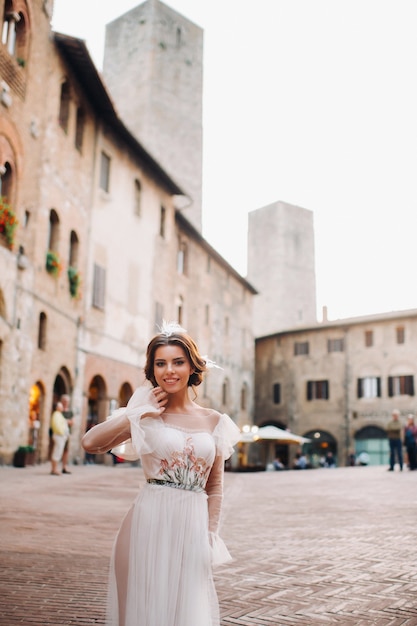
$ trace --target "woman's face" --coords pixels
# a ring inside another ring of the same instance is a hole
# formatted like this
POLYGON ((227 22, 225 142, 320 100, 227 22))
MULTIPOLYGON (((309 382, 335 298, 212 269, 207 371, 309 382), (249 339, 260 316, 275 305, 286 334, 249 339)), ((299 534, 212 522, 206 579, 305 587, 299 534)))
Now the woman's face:
POLYGON ((166 345, 157 347, 155 352, 154 365, 154 375, 157 385, 168 393, 175 393, 187 387, 189 378, 193 372, 190 362, 183 348, 177 345, 166 345))

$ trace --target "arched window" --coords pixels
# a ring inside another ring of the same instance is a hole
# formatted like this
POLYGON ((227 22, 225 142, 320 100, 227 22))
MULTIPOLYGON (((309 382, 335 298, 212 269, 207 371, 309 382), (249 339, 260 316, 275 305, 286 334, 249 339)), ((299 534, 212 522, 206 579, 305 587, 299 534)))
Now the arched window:
POLYGON ((229 381, 226 377, 222 385, 222 405, 226 407, 229 401, 229 381))
POLYGON ((54 209, 51 209, 49 219, 49 225, 48 248, 49 250, 57 252, 59 244, 59 219, 58 215, 54 209))
POLYGON ((138 179, 135 179, 135 200, 134 209, 135 215, 140 216, 141 214, 142 191, 141 183, 138 179))
POLYGON ((69 261, 69 266, 75 268, 77 267, 78 263, 79 241, 78 237, 75 231, 71 231, 70 238, 69 261))
POLYGON ((84 110, 79 106, 77 110, 76 123, 75 146, 80 152, 82 151, 84 131, 85 121, 85 114, 84 110))
POLYGON ((177 306, 177 320, 180 325, 183 323, 184 305, 183 297, 181 296, 179 296, 177 306))
POLYGON ((177 270, 179 274, 187 275, 187 243, 179 239, 177 258, 177 270))
POLYGON ((6 0, 4 8, 2 36, 2 42, 6 47, 9 54, 14 57, 20 66, 24 67, 26 63, 28 46, 29 32, 29 22, 25 4, 21 2, 17 3, 12 0, 6 0), (19 3, 19 7, 15 6, 19 3))
POLYGON ((247 410, 247 403, 248 391, 248 387, 246 383, 243 383, 241 390, 241 410, 243 411, 247 410))
POLYGON ((11 166, 9 162, 7 162, 0 166, 0 195, 6 198, 10 202, 12 199, 12 179, 13 179, 11 166))
POLYGON ((165 207, 161 206, 160 209, 160 226, 159 233, 162 238, 165 238, 166 234, 166 211, 165 207))
POLYGON ((46 350, 47 332, 47 317, 45 313, 41 312, 39 316, 38 337, 38 348, 42 350, 46 350))
POLYGON ((68 127, 70 106, 70 87, 68 81, 64 81, 61 86, 60 104, 59 115, 59 124, 66 133, 68 131, 68 127))

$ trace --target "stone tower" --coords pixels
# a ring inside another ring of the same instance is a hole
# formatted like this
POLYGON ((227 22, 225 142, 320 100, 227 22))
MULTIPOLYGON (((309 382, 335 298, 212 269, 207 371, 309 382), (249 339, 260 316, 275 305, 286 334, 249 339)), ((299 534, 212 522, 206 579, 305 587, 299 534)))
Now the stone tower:
POLYGON ((144 3, 129 11, 106 26, 106 31, 103 74, 119 115, 129 129, 191 199, 184 202, 183 215, 201 232, 202 222, 202 115, 203 55, 203 30, 158 0, 146 0, 144 3))
POLYGON ((316 322, 316 293, 313 212, 280 201, 249 213, 248 236, 248 280, 259 292, 254 301, 254 333, 256 337, 263 336, 302 325, 316 322))

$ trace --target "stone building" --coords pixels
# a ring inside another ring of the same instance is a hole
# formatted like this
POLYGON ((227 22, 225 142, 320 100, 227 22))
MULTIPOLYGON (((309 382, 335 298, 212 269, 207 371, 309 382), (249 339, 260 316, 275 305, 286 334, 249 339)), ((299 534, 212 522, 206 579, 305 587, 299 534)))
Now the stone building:
POLYGON ((148 0, 106 25, 105 51, 103 69, 104 79, 112 95, 118 111, 128 127, 142 142, 164 168, 186 192, 188 199, 182 202, 184 214, 200 233, 202 220, 202 132, 203 64, 203 32, 201 28, 158 0, 148 0))
POLYGON ((407 413, 416 413, 415 380, 417 373, 417 309, 334 321, 290 329, 256 339, 255 415, 257 425, 274 424, 310 438, 313 442, 305 447, 315 463, 329 450, 336 456, 339 466, 348 463, 350 454, 368 453, 372 464, 388 463, 388 448, 385 429, 394 409, 400 410, 404 426, 407 413))
POLYGON ((279 201, 249 213, 248 232, 248 279, 255 287, 259 293, 254 300, 254 328, 255 336, 264 335, 299 325, 303 326, 316 321, 316 293, 313 213, 306 209, 279 201))
POLYGON ((115 407, 126 403, 135 387, 143 380, 144 351, 161 318, 178 319, 195 336, 203 352, 224 368, 210 372, 198 399, 228 413, 239 423, 246 422, 252 413, 254 353, 251 319, 254 289, 205 240, 178 207, 179 199, 188 195, 129 129, 116 111, 107 88, 81 40, 50 31, 52 3, 41 0, 0 0, 0 14, 3 18, 3 35, 0 47, 0 161, 1 195, 6 197, 19 222, 11 243, 2 235, 0 253, 0 460, 9 463, 18 446, 36 446, 36 460, 47 460, 49 441, 49 420, 54 402, 63 394, 70 394, 75 420, 71 441, 71 458, 81 458, 80 439, 89 422, 100 421, 115 407))

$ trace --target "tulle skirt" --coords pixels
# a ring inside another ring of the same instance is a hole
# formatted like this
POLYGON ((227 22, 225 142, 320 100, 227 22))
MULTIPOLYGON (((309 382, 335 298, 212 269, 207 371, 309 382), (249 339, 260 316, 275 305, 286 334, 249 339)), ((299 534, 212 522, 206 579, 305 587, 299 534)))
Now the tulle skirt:
POLYGON ((188 491, 160 485, 145 484, 123 521, 115 541, 110 568, 106 626, 220 626, 218 602, 213 580, 208 528, 207 496, 205 492, 188 491))

